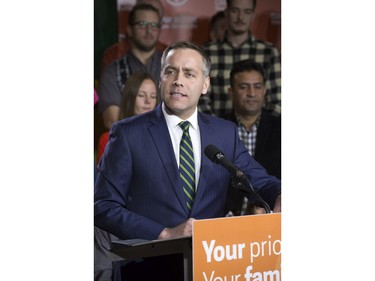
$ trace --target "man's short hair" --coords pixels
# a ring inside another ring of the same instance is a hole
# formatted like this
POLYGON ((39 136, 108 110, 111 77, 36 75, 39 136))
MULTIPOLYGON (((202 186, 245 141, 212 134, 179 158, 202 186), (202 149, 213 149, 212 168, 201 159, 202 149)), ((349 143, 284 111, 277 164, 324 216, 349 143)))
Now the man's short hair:
POLYGON ((236 74, 244 72, 255 71, 261 74, 264 84, 266 79, 265 72, 262 66, 254 61, 249 59, 239 61, 233 64, 230 74, 230 84, 233 89, 234 85, 234 78, 236 74))
POLYGON ((153 11, 158 15, 159 19, 159 21, 161 20, 160 17, 159 11, 155 7, 150 4, 136 4, 132 9, 129 14, 128 23, 129 26, 131 26, 135 23, 136 13, 139 11, 153 11))
POLYGON ((165 61, 168 54, 171 50, 178 49, 191 49, 197 51, 202 57, 203 64, 203 68, 202 71, 205 77, 208 77, 210 72, 211 67, 211 63, 210 59, 202 47, 192 42, 188 41, 179 41, 174 43, 173 43, 166 48, 163 53, 161 60, 161 70, 163 71, 165 65, 165 61))
MULTIPOLYGON (((227 6, 227 8, 230 8, 232 3, 232 0, 226 0, 227 6)), ((253 9, 255 9, 257 0, 253 0, 253 9)))

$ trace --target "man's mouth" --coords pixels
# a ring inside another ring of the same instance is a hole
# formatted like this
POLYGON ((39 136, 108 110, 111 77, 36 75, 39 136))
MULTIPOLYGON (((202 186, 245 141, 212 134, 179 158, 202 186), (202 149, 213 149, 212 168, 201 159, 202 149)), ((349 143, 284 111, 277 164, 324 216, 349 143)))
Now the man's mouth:
POLYGON ((171 94, 170 92, 171 96, 176 97, 182 97, 187 96, 185 94, 178 92, 171 92, 171 94))

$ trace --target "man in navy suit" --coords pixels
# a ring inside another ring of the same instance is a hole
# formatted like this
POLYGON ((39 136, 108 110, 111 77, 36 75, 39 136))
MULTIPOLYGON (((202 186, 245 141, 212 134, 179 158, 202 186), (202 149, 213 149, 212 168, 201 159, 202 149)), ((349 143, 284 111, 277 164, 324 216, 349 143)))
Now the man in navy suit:
POLYGON ((163 103, 153 111, 116 122, 111 128, 109 141, 99 164, 95 189, 94 220, 96 226, 122 239, 161 239, 188 236, 192 236, 192 227, 194 220, 221 217, 225 215, 224 206, 232 175, 221 166, 214 163, 205 156, 203 152, 207 145, 213 144, 248 177, 252 185, 275 212, 281 212, 281 183, 277 178, 268 174, 265 169, 252 158, 239 137, 234 123, 220 118, 198 112, 197 107, 200 96, 206 94, 210 83, 210 60, 200 47, 190 42, 176 42, 165 49, 161 61, 160 87, 163 103), (179 174, 179 145, 183 132, 178 123, 186 120, 190 122, 189 132, 194 152, 195 168, 195 197, 190 211, 187 205, 182 181, 179 174))

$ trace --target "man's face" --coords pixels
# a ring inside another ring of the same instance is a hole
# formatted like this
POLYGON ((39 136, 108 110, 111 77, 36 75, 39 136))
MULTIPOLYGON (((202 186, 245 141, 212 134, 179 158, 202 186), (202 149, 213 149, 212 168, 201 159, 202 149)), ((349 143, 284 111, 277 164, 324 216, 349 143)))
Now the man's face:
POLYGON ((228 29, 235 34, 240 34, 247 33, 254 13, 253 0, 233 0, 231 6, 226 10, 228 29))
POLYGON ((141 10, 136 13, 135 17, 134 26, 128 26, 128 33, 131 38, 133 43, 135 47, 143 51, 151 51, 156 45, 159 37, 160 31, 160 27, 154 27, 150 24, 159 25, 160 22, 158 13, 151 11, 145 11, 141 10))
POLYGON ((169 52, 166 58, 164 66, 161 73, 160 85, 162 98, 164 102, 168 112, 176 115, 185 120, 193 114, 200 98, 201 94, 206 94, 210 83, 209 77, 205 77, 203 73, 203 63, 202 56, 197 51, 190 49, 174 49, 169 52))
POLYGON ((260 73, 256 71, 252 70, 238 73, 234 76, 234 84, 233 88, 229 88, 229 93, 232 98, 233 102, 233 106, 236 112, 241 115, 256 115, 260 113, 265 100, 266 90, 263 79, 260 73))

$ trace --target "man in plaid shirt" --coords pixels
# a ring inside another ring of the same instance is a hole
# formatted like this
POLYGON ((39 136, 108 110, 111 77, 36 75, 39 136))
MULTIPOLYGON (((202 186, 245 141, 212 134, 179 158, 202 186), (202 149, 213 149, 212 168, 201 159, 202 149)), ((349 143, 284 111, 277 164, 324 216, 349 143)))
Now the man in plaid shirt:
MULTIPOLYGON (((228 95, 233 104, 233 112, 224 118, 233 121, 237 126, 239 136, 252 157, 266 169, 269 174, 281 179, 281 116, 275 116, 270 113, 265 111, 263 107, 266 97, 266 83, 264 70, 260 64, 250 60, 242 60, 234 64, 230 73, 230 86, 228 89, 228 95)), ((226 210, 229 215, 253 214, 258 211, 256 202, 249 202, 244 195, 233 188, 228 189, 226 210)))
POLYGON ((253 17, 256 4, 256 0, 227 0, 227 8, 225 12, 227 20, 227 31, 223 40, 209 43, 204 47, 211 60, 212 65, 211 72, 211 85, 207 94, 201 96, 199 107, 200 111, 208 113, 212 113, 219 117, 223 117, 232 112, 232 104, 228 97, 227 91, 230 86, 230 71, 234 62, 246 59, 250 59, 262 65, 266 73, 266 85, 267 91, 265 109, 271 112, 275 115, 281 115, 281 59, 280 54, 277 48, 269 43, 256 39, 249 30, 250 23, 253 17))

